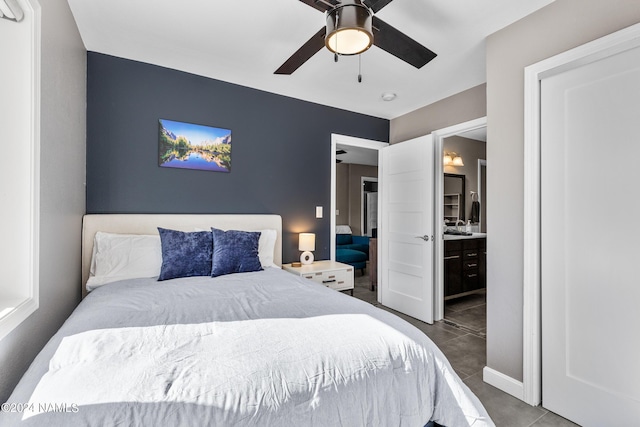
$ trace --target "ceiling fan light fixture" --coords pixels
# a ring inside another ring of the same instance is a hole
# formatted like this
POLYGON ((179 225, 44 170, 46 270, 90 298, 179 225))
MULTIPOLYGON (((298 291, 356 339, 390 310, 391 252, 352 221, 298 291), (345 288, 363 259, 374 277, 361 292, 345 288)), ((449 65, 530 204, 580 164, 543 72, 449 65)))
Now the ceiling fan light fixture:
POLYGON ((327 12, 326 23, 326 27, 325 46, 332 52, 342 55, 357 55, 369 49, 373 43, 372 20, 372 13, 368 8, 356 0, 344 1, 343 4, 327 12))

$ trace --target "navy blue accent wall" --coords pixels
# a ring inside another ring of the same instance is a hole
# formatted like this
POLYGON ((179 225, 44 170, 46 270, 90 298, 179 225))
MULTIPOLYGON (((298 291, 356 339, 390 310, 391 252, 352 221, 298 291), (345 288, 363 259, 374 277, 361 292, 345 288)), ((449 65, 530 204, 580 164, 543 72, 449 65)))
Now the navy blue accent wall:
POLYGON ((283 219, 283 260, 288 263, 298 258, 297 232, 316 232, 316 259, 329 259, 330 195, 330 161, 331 133, 341 134, 388 142, 389 121, 274 94, 174 70, 101 54, 89 52, 87 66, 87 213, 259 213, 280 214, 283 219), (158 164, 158 118, 232 129, 232 165, 230 173, 162 168, 158 164), (315 219, 315 206, 324 206, 324 219, 315 219))

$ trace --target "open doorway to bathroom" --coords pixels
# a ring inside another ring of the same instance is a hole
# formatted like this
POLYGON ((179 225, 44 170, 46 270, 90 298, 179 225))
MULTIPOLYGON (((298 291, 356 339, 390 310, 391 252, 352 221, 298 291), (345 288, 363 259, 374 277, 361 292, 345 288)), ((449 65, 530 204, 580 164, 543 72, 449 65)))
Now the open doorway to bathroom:
POLYGON ((442 160, 441 168, 436 168, 436 192, 440 205, 436 211, 441 226, 437 233, 442 235, 439 246, 436 250, 437 275, 438 281, 436 288, 436 318, 483 337, 486 335, 486 243, 487 236, 486 219, 486 119, 479 119, 435 132, 436 150, 442 160))
POLYGON ((467 131, 445 138, 443 146, 444 186, 443 206, 444 210, 444 255, 443 259, 444 285, 444 320, 482 336, 486 336, 486 229, 482 232, 483 219, 481 215, 483 204, 480 197, 482 193, 481 188, 482 168, 486 169, 486 126, 472 131, 467 131), (484 167, 479 167, 484 161, 484 167))

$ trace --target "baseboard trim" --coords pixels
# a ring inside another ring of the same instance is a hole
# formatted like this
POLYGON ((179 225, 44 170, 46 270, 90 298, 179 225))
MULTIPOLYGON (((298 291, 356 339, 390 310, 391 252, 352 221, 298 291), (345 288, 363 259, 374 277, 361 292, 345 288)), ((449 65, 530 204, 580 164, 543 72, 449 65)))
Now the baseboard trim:
POLYGON ((483 367, 483 381, 520 400, 524 400, 524 388, 523 383, 493 369, 488 367, 483 367))

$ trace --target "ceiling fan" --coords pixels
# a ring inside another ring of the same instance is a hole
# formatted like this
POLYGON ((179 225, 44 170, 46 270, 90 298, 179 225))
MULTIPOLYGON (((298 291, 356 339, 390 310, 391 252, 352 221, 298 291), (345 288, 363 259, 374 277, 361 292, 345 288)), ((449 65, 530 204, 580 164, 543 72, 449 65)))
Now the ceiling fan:
POLYGON ((373 44, 415 67, 420 68, 436 57, 435 53, 374 15, 393 0, 298 0, 326 14, 326 26, 322 28, 277 69, 274 74, 291 74, 325 46, 333 52, 337 61, 338 55, 355 55, 364 52, 373 44))

